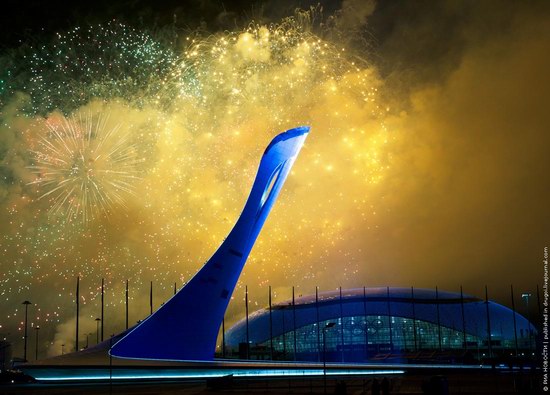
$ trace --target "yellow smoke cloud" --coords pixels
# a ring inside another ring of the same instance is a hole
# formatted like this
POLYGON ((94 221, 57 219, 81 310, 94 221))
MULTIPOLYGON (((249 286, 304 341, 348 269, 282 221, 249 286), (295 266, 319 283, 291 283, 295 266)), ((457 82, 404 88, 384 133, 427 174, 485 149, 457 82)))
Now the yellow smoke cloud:
MULTIPOLYGON (((342 47, 310 33, 307 27, 290 19, 276 26, 253 26, 241 32, 220 34, 192 42, 182 49, 183 64, 194 72, 179 95, 170 98, 170 110, 161 109, 155 102, 137 107, 128 98, 87 103, 74 114, 109 114, 109 122, 119 123, 140 156, 139 178, 132 181, 133 194, 126 195, 124 204, 84 224, 48 214, 49 205, 31 183, 31 150, 45 133, 43 120, 20 116, 17 101, 5 110, 0 140, 13 151, 5 162, 19 177, 18 181, 0 190, 2 203, 3 295, 3 307, 22 295, 47 295, 33 320, 58 324, 72 315, 71 298, 74 276, 81 274, 87 321, 98 314, 99 278, 107 278, 107 333, 116 333, 123 327, 124 279, 130 278, 132 323, 148 314, 148 281, 154 281, 155 307, 171 295, 174 281, 179 287, 208 259, 231 228, 244 204, 262 153, 272 137, 280 131, 306 123, 313 129, 250 257, 228 313, 229 321, 241 314, 242 285, 248 284, 253 307, 266 305, 268 284, 274 286, 277 301, 290 296, 290 285, 298 285, 297 294, 312 294, 317 284, 323 289, 367 285, 409 285, 455 289, 461 283, 471 283, 473 294, 491 272, 505 275, 489 285, 518 281, 526 287, 534 282, 536 268, 523 263, 535 260, 548 228, 548 206, 540 199, 548 190, 548 183, 527 181, 530 176, 542 181, 546 175, 543 125, 549 124, 544 102, 548 104, 548 30, 537 16, 521 14, 507 35, 493 34, 442 60, 432 72, 438 77, 428 82, 406 70, 381 77, 381 70, 357 60, 347 46, 342 47), (449 72, 450 59, 461 59, 449 72)), ((387 47, 408 50, 400 43, 404 29, 395 31, 387 47)), ((474 21, 465 30, 465 37, 477 37, 482 24, 474 21)), ((373 12, 372 3, 356 18, 348 12, 349 20, 363 20, 373 12)), ((62 324, 56 342, 71 336, 70 325, 62 324)))

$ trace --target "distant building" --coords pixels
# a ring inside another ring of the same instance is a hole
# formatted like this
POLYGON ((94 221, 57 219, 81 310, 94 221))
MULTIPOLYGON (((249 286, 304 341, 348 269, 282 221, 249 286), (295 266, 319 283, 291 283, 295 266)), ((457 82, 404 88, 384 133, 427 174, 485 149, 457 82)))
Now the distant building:
POLYGON ((326 361, 360 362, 371 360, 428 359, 441 360, 446 358, 476 360, 515 355, 517 346, 518 355, 535 352, 535 328, 522 316, 515 313, 515 330, 513 310, 491 301, 487 303, 483 300, 469 295, 425 289, 395 288, 363 288, 320 293, 317 302, 315 295, 297 298, 293 306, 291 300, 258 311, 248 316, 248 347, 246 346, 247 332, 245 319, 241 320, 226 333, 226 348, 236 353, 240 346, 240 356, 263 359, 293 360, 302 361, 322 361, 326 354, 326 361), (326 353, 324 352, 323 333, 326 333, 326 353), (491 339, 489 344, 488 327, 490 327, 491 339))

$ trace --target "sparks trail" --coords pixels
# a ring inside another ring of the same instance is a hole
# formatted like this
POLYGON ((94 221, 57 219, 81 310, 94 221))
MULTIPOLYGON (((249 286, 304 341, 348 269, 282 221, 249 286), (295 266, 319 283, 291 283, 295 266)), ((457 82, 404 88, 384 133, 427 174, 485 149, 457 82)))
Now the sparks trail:
POLYGON ((121 131, 121 124, 109 125, 109 115, 89 115, 80 116, 48 118, 45 123, 46 135, 41 137, 38 149, 34 151, 35 163, 31 168, 38 177, 31 184, 37 185, 41 191, 40 199, 48 199, 51 203, 50 214, 55 215, 62 212, 67 220, 79 218, 86 222, 102 213, 107 215, 114 210, 125 205, 125 198, 133 193, 135 182, 138 178, 136 166, 139 161, 136 154, 134 145, 130 142, 128 134, 121 131))

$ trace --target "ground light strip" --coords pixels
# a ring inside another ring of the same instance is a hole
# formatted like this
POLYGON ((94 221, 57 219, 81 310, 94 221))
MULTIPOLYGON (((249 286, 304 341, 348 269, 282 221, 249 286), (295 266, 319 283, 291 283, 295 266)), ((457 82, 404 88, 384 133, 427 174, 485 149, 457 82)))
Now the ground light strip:
MULTIPOLYGON (((275 377, 287 376, 285 377, 295 376, 299 377, 304 376, 324 376, 323 370, 302 371, 290 370, 257 370, 259 371, 234 372, 193 374, 160 374, 156 375, 152 374, 134 375, 118 375, 76 376, 42 377, 36 376, 35 379, 39 381, 64 381, 111 380, 137 380, 141 379, 145 380, 156 379, 186 379, 217 378, 231 375, 234 377, 275 377)), ((340 370, 338 371, 327 371, 326 376, 351 375, 395 375, 404 374, 405 370, 340 370)))

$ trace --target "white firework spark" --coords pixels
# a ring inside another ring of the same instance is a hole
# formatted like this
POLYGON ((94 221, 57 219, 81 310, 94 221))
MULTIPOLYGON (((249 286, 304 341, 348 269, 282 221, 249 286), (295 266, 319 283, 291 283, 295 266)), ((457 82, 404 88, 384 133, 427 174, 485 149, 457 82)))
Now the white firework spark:
POLYGON ((86 116, 58 117, 46 120, 47 134, 39 140, 39 148, 34 151, 35 163, 31 168, 38 178, 31 183, 39 186, 42 191, 39 199, 47 199, 51 202, 50 214, 64 213, 67 220, 80 218, 85 222, 101 214, 107 215, 117 208, 125 206, 125 198, 134 193, 135 180, 139 179, 136 166, 139 162, 134 145, 130 143, 128 134, 121 131, 121 124, 108 126, 109 115, 94 116, 87 114, 86 116))

